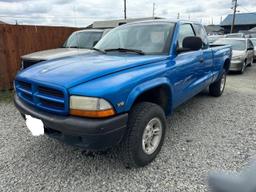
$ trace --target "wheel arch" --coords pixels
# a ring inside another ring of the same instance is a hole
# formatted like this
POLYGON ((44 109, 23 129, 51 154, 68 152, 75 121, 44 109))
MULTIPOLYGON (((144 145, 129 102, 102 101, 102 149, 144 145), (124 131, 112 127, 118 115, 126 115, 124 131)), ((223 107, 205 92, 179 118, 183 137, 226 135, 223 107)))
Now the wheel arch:
POLYGON ((172 96, 173 90, 171 85, 168 79, 166 78, 156 78, 158 79, 151 80, 143 83, 135 87, 130 93, 127 99, 126 104, 125 111, 129 111, 133 105, 139 102, 146 101, 150 102, 155 103, 161 106, 165 112, 166 115, 170 113, 171 113, 172 109, 173 98, 172 96))
POLYGON ((227 58, 224 63, 223 66, 224 69, 228 72, 230 67, 231 61, 229 58, 227 58))

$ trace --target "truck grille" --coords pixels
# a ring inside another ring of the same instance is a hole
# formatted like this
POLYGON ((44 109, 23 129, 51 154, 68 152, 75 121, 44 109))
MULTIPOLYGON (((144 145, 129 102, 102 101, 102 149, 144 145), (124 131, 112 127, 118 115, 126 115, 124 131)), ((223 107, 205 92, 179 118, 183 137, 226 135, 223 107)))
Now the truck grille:
POLYGON ((21 68, 24 69, 25 69, 31 66, 43 61, 44 60, 28 60, 24 59, 22 60, 22 64, 21 68))
POLYGON ((35 83, 31 83, 23 81, 17 80, 16 79, 15 84, 16 92, 19 98, 23 100, 23 101, 40 109, 45 110, 49 112, 52 112, 62 114, 67 114, 68 112, 68 95, 66 91, 64 89, 60 88, 51 88, 44 85, 42 85, 35 83))

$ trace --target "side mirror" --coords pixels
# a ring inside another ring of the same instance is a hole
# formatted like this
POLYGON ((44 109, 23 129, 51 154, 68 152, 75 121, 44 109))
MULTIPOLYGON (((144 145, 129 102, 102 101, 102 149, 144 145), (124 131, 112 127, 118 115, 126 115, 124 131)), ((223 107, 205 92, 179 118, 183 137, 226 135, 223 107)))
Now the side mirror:
POLYGON ((246 49, 249 50, 247 51, 253 50, 255 49, 251 47, 246 49))
POLYGON ((177 50, 178 53, 183 52, 192 51, 196 51, 201 49, 203 45, 202 39, 200 37, 190 36, 185 38, 184 38, 182 43, 183 47, 183 48, 180 49, 179 47, 177 50))

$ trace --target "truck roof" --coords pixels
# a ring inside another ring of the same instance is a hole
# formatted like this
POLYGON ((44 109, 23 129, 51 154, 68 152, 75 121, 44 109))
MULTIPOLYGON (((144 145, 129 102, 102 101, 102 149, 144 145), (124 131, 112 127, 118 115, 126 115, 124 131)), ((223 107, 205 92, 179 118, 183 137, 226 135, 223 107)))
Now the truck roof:
POLYGON ((187 23, 196 24, 200 24, 201 26, 201 23, 194 21, 185 20, 177 19, 159 19, 155 20, 148 20, 138 21, 130 23, 124 24, 126 25, 130 25, 142 23, 150 23, 154 24, 161 23, 170 23, 168 22, 176 23, 187 23))

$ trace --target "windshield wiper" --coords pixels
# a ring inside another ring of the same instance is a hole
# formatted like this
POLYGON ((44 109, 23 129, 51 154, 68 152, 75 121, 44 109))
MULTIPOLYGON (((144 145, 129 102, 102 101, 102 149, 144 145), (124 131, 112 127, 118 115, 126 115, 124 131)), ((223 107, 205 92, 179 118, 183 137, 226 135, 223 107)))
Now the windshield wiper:
POLYGON ((132 49, 120 48, 116 48, 114 49, 106 49, 105 52, 115 51, 126 52, 132 52, 142 55, 146 55, 144 54, 146 53, 141 50, 132 49))
POLYGON ((107 51, 103 50, 93 47, 92 50, 93 50, 106 54, 106 52, 107 51))

